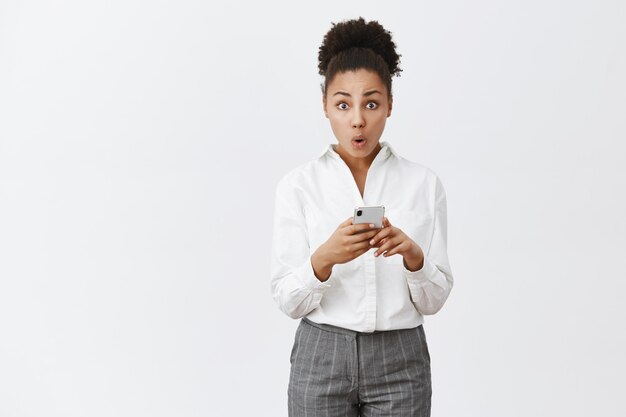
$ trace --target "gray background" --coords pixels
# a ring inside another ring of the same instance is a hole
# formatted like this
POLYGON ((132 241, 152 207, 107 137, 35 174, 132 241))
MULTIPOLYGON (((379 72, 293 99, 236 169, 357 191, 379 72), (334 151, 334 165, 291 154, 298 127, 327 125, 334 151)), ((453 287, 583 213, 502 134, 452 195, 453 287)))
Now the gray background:
POLYGON ((425 329, 432 356, 433 416, 623 416, 626 338, 624 330, 626 173, 626 3, 619 1, 537 1, 297 2, 109 1, 0 1, 0 416, 285 416, 290 351, 297 322, 282 314, 269 296, 269 260, 274 187, 282 175, 336 141, 322 112, 316 52, 331 22, 358 17, 377 20, 392 32, 402 58, 403 76, 394 79, 394 110, 383 136, 405 157, 429 166, 442 178, 448 195, 449 255, 456 283, 446 306, 435 316, 426 316, 425 329))

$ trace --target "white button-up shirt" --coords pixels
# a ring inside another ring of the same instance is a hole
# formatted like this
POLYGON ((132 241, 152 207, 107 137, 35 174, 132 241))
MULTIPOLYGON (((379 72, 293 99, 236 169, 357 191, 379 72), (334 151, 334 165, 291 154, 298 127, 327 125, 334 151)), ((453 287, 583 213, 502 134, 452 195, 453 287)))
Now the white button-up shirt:
POLYGON ((271 255, 271 294, 279 308, 290 317, 296 319, 305 316, 316 323, 324 323, 363 332, 412 328, 424 323, 423 315, 432 315, 441 309, 453 287, 453 277, 447 254, 447 210, 445 190, 438 176, 427 167, 399 156, 387 142, 380 141, 381 149, 373 161, 367 173, 363 197, 360 193, 350 169, 336 151, 334 144, 329 144, 318 157, 294 168, 281 179, 276 187, 271 255), (328 239, 342 222, 353 215, 355 206, 385 205, 385 215, 393 226, 398 227, 421 247, 425 255, 423 268, 417 271, 406 270, 401 254, 374 257, 375 248, 348 262, 334 265, 329 279, 323 283, 315 276, 310 259, 315 250, 328 239))

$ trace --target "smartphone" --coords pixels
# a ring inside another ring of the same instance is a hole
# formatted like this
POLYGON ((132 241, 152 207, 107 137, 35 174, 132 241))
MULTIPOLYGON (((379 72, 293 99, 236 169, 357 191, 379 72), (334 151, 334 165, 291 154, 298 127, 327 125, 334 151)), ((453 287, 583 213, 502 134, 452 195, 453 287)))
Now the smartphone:
POLYGON ((366 206, 362 207, 355 207, 354 213, 353 224, 366 223, 373 223, 378 228, 383 228, 383 223, 384 213, 385 209, 384 206, 366 206))

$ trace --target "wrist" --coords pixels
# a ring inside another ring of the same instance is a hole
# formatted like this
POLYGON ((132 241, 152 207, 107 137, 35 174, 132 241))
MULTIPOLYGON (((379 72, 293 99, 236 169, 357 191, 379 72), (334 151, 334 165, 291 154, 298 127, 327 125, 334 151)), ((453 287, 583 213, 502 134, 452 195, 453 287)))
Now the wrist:
POLYGON ((319 280, 323 282, 329 279, 331 274, 333 265, 324 254, 323 249, 320 247, 313 253, 310 259, 313 269, 315 275, 319 280))
POLYGON ((419 245, 415 244, 415 249, 411 250, 409 254, 404 256, 403 262, 406 269, 412 272, 414 272, 422 269, 424 265, 424 260, 425 256, 419 245))

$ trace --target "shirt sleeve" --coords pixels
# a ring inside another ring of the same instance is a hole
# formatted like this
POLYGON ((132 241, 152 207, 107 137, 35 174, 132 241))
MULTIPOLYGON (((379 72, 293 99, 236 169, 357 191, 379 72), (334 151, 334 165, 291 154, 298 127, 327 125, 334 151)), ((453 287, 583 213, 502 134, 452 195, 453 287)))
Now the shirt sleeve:
POLYGON ((271 294, 281 311, 290 317, 296 319, 301 318, 320 305, 324 293, 330 286, 331 277, 323 283, 315 276, 311 262, 311 254, 304 215, 301 205, 294 188, 289 182, 287 178, 283 178, 279 183, 276 189, 275 196, 271 259, 271 294))
POLYGON ((408 285, 412 301, 418 311, 424 315, 431 315, 437 313, 445 303, 453 286, 454 281, 447 254, 447 208, 446 195, 443 185, 438 177, 436 177, 434 227, 430 246, 425 254, 424 263, 421 269, 416 271, 409 271, 403 263, 404 272, 408 285))

